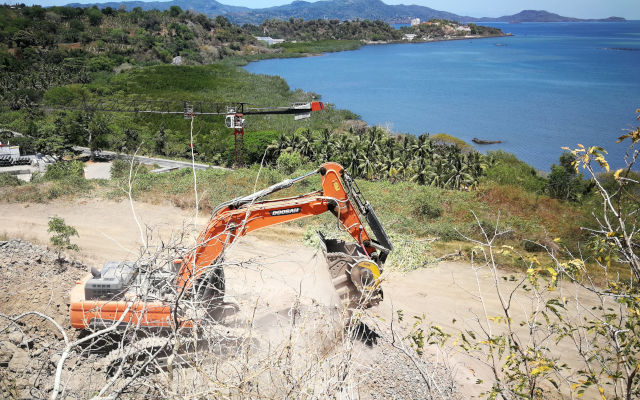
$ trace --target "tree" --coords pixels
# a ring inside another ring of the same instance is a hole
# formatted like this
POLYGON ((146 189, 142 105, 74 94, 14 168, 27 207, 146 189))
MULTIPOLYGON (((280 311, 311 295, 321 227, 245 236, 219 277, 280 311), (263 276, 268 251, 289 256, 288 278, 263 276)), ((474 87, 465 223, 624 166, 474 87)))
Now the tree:
POLYGON ((91 152, 90 158, 93 160, 95 156, 95 152, 101 149, 105 144, 112 132, 111 128, 108 123, 108 120, 101 114, 88 115, 88 119, 84 119, 85 125, 86 142, 91 152))
POLYGON ((73 227, 66 224, 63 218, 54 216, 49 218, 48 227, 48 232, 52 234, 50 241, 52 245, 56 248, 58 255, 58 261, 61 261, 61 252, 66 249, 71 250, 79 250, 79 247, 71 242, 70 238, 73 236, 79 237, 77 230, 73 227))
POLYGON ((91 25, 94 26, 98 26, 101 24, 103 16, 102 12, 94 6, 87 11, 87 16, 91 25))
POLYGON ((161 125, 158 133, 154 139, 154 152, 159 155, 164 155, 165 139, 165 127, 163 122, 161 125))
POLYGON ((590 190, 592 186, 583 180, 583 175, 578 173, 573 166, 576 160, 575 156, 569 152, 565 152, 560 156, 559 165, 552 165, 550 174, 547 181, 546 190, 549 194, 552 197, 569 201, 580 201, 590 190))

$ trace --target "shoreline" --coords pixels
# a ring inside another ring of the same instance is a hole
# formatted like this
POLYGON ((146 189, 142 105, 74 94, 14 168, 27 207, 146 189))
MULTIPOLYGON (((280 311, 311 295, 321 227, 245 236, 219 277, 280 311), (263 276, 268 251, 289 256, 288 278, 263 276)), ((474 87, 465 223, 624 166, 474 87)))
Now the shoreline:
POLYGON ((514 37, 515 35, 511 33, 505 33, 500 35, 472 36, 440 38, 425 40, 413 40, 409 41, 405 40, 393 41, 361 41, 361 45, 357 48, 331 51, 330 50, 317 53, 295 53, 289 54, 271 53, 272 57, 260 57, 256 59, 246 60, 241 60, 245 63, 238 63, 237 67, 243 67, 251 63, 269 60, 282 59, 312 57, 317 57, 322 56, 328 53, 334 53, 360 50, 363 46, 378 45, 414 44, 418 44, 467 40, 475 40, 495 38, 514 37))
POLYGON ((363 45, 373 45, 396 44, 409 44, 418 43, 416 44, 424 43, 441 42, 463 40, 473 40, 494 38, 505 37, 509 37, 516 36, 511 33, 507 33, 500 35, 491 35, 481 36, 477 35, 473 36, 456 37, 444 38, 439 38, 424 40, 414 40, 408 41, 404 40, 396 41, 371 41, 363 42, 363 45))

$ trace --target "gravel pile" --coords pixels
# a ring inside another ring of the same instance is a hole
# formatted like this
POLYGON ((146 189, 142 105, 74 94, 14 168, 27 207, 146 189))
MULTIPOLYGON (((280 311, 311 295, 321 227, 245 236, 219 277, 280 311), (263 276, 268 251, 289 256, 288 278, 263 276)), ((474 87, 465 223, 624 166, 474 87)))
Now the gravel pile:
POLYGON ((407 399, 457 399, 456 384, 451 373, 442 366, 430 362, 423 356, 419 356, 412 348, 405 348, 409 355, 402 350, 398 339, 394 346, 388 338, 392 335, 383 328, 377 328, 382 335, 373 346, 360 345, 356 352, 355 362, 356 368, 354 375, 360 377, 358 390, 360 400, 407 399))

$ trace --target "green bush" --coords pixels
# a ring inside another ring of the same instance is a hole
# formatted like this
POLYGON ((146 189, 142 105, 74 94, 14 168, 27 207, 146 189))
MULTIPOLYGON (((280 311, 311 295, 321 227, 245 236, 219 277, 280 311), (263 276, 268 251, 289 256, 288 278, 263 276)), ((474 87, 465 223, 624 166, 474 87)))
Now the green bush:
POLYGON ((452 145, 457 147, 461 150, 466 152, 467 151, 471 151, 473 150, 472 146, 467 143, 463 140, 445 133, 440 133, 431 136, 432 141, 436 143, 447 145, 452 145))
POLYGON ((440 199, 435 195, 434 191, 428 190, 430 191, 426 191, 419 196, 417 200, 417 205, 415 210, 415 214, 420 217, 431 220, 439 218, 442 214, 442 209, 440 206, 440 199))
POLYGON ((119 178, 123 178, 129 174, 130 167, 130 163, 124 160, 119 159, 115 159, 112 163, 110 171, 111 175, 111 178, 115 179, 119 178))
POLYGON ((509 185, 520 186, 530 192, 537 193, 541 193, 544 189, 546 183, 545 179, 539 176, 534 168, 528 165, 511 154, 500 150, 501 151, 493 151, 488 153, 489 157, 492 162, 486 173, 486 181, 494 182, 503 185, 509 185))
POLYGON ((273 141, 279 139, 279 132, 271 130, 269 131, 252 132, 244 135, 245 150, 245 162, 249 164, 260 163, 267 148, 273 141))
POLYGON ((294 151, 292 152, 282 152, 278 158, 276 162, 278 170, 285 174, 290 174, 299 168, 302 164, 302 156, 298 152, 294 151))
POLYGON ((83 178, 84 176, 84 164, 80 161, 61 161, 54 164, 48 165, 42 180, 47 180, 51 181, 60 180, 76 177, 83 178))
POLYGON ((14 175, 5 173, 0 173, 0 187, 11 186, 18 186, 22 184, 22 181, 14 175))

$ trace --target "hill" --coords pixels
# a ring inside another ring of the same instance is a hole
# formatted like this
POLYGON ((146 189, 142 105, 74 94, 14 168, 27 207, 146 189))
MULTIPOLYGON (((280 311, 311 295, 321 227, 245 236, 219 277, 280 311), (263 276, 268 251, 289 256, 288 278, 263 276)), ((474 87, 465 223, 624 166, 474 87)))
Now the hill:
POLYGON ((258 23, 268 19, 285 19, 292 18, 315 19, 333 19, 348 20, 359 19, 382 20, 390 22, 407 22, 412 18, 419 18, 423 20, 438 19, 445 19, 458 21, 471 18, 461 16, 448 12, 436 10, 428 7, 413 5, 389 5, 379 0, 329 0, 316 2, 298 1, 285 5, 261 9, 256 9, 231 15, 228 17, 233 21, 239 23, 258 23))
POLYGON ((173 0, 171 1, 137 1, 109 2, 89 4, 77 3, 73 3, 66 5, 73 7, 90 7, 95 5, 102 9, 109 7, 115 9, 119 9, 122 5, 128 12, 138 7, 144 10, 167 10, 174 5, 186 9, 191 9, 210 16, 225 15, 232 13, 243 13, 251 10, 249 8, 222 4, 214 0, 173 0))
POLYGON ((475 20, 479 22, 507 22, 511 23, 532 22, 617 22, 626 20, 624 18, 616 17, 611 17, 604 19, 581 19, 563 16, 543 10, 524 10, 519 13, 512 15, 504 16, 497 18, 480 18, 475 20))
MULTIPOLYGON (((546 11, 525 10, 516 14, 495 18, 463 16, 418 5, 389 5, 380 0, 326 0, 311 2, 300 0, 284 5, 258 9, 226 5, 216 1, 194 0, 174 0, 165 2, 159 1, 148 2, 134 1, 95 3, 99 8, 110 7, 116 9, 123 5, 128 11, 138 7, 144 10, 156 9, 165 10, 174 5, 186 10, 194 10, 211 16, 224 15, 231 21, 238 24, 259 24, 266 20, 275 19, 301 18, 306 20, 319 19, 327 19, 350 20, 358 19, 379 20, 398 23, 407 23, 414 18, 419 18, 424 21, 432 19, 445 19, 454 21, 517 22, 573 22, 596 21, 623 21, 625 18, 613 17, 601 20, 586 20, 562 16, 546 11)), ((68 6, 79 7, 88 7, 93 5, 73 3, 68 6)))

